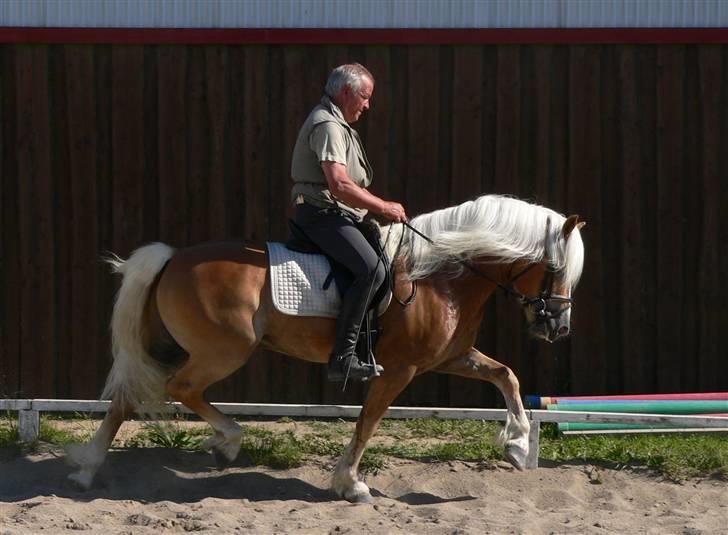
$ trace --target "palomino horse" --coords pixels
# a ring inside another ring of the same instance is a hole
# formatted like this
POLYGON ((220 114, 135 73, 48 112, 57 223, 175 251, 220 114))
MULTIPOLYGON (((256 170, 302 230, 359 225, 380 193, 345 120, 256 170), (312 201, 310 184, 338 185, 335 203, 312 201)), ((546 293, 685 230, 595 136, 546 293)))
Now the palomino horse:
MULTIPOLYGON (((332 489, 348 501, 369 501, 369 489, 358 477, 358 466, 366 445, 390 404, 415 376, 431 370, 493 382, 504 395, 509 415, 499 438, 507 458, 516 468, 523 469, 528 452, 529 423, 521 403, 518 380, 509 368, 473 348, 487 300, 498 286, 521 300, 530 334, 550 342, 569 333, 571 293, 581 274, 584 251, 576 215, 566 218, 552 210, 508 197, 491 195, 412 219, 413 232, 397 224, 389 228, 400 246, 394 261, 396 275, 393 286, 395 295, 405 300, 415 280, 420 287, 414 302, 407 306, 392 304, 379 320, 384 331, 377 345, 377 361, 383 365, 384 373, 371 381, 352 439, 334 470, 332 489)), ((103 395, 113 401, 92 442, 69 449, 69 459, 80 467, 68 477, 88 489, 121 423, 135 410, 145 412, 168 395, 184 404, 210 424, 215 433, 204 445, 219 461, 230 462, 239 454, 242 428, 203 399, 204 390, 244 365, 257 346, 316 363, 326 363, 334 339, 334 319, 283 315, 272 306, 266 252, 236 243, 210 243, 179 250, 157 243, 138 248, 127 261, 111 261, 123 277, 112 315, 112 345, 114 360, 103 395)))

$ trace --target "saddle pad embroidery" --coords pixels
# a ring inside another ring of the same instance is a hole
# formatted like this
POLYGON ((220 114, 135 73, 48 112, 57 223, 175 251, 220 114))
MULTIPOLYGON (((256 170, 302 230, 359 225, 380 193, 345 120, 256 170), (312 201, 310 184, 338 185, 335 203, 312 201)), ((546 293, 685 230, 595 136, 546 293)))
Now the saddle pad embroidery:
POLYGON ((272 297, 275 308, 285 314, 304 316, 337 317, 341 302, 336 285, 332 282, 326 290, 322 289, 325 281, 331 270, 329 262, 324 255, 316 254, 301 253, 287 249, 284 244, 275 242, 267 242, 269 256, 272 297))
MULTIPOLYGON (((325 291, 323 286, 331 270, 328 260, 323 254, 300 253, 286 248, 284 244, 276 242, 267 242, 270 270, 272 301, 278 311, 289 315, 337 318, 341 305, 341 299, 336 285, 333 281, 325 291)), ((378 311, 380 315, 385 311, 391 298, 391 292, 380 304, 378 311)))

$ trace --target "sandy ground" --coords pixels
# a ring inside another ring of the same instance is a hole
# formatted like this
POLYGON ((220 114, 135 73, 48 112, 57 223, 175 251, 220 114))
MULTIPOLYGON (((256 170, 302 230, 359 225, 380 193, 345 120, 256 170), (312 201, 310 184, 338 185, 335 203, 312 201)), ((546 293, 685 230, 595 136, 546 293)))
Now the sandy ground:
POLYGON ((91 491, 79 492, 65 482, 69 469, 59 451, 51 450, 27 455, 0 449, 0 535, 27 533, 149 534, 194 532, 221 533, 349 533, 476 534, 625 533, 678 534, 725 533, 728 526, 728 482, 711 480, 691 480, 679 485, 643 472, 629 470, 617 471, 585 465, 555 465, 542 462, 540 469, 518 473, 505 463, 483 464, 456 462, 432 464, 394 460, 377 474, 366 478, 374 497, 372 504, 353 505, 336 499, 327 491, 333 462, 323 457, 297 469, 281 470, 248 466, 242 459, 222 471, 214 469, 211 457, 206 453, 157 448, 112 450, 91 491))

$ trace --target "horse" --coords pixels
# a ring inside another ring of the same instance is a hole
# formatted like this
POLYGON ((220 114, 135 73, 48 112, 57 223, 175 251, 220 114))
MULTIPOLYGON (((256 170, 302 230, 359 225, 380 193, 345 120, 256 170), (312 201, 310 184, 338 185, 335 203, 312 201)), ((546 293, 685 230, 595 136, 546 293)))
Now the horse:
MULTIPOLYGON (((489 297, 499 288, 522 303, 526 327, 531 336, 552 342, 569 334, 573 290, 582 274, 584 251, 578 215, 564 216, 548 208, 507 196, 485 195, 459 205, 416 216, 407 225, 393 224, 382 227, 392 259, 392 292, 396 298, 380 318, 382 333, 375 352, 385 372, 370 381, 351 441, 334 469, 331 487, 337 496, 354 503, 371 501, 370 489, 358 478, 358 466, 363 453, 388 407, 416 375, 431 371, 490 381, 502 392, 507 408, 507 419, 497 438, 506 458, 517 470, 525 469, 530 427, 520 396, 518 379, 510 368, 473 348, 489 297), (419 288, 413 301, 406 304, 415 284, 419 288)), ((202 398, 205 390, 243 366, 256 348, 264 348, 313 363, 326 363, 333 344, 335 319, 281 314, 272 304, 267 251, 249 244, 211 242, 176 250, 159 242, 140 247, 125 261, 115 256, 108 260, 123 277, 113 308, 111 323, 113 363, 101 397, 112 402, 91 442, 68 449, 68 459, 78 468, 68 476, 76 485, 88 490, 121 424, 134 412, 145 412, 172 397, 205 420, 215 432, 203 445, 221 466, 234 460, 240 449, 242 428, 202 398)))

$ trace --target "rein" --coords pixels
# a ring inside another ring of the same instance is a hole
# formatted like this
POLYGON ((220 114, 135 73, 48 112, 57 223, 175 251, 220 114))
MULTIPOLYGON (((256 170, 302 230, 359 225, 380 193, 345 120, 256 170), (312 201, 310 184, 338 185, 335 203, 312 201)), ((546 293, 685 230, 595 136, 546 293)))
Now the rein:
MULTIPOLYGON (((533 307, 536 316, 543 321, 557 318, 573 304, 573 298, 552 294, 555 270, 549 265, 545 274, 540 294, 535 297, 527 297, 516 289, 514 285, 517 280, 534 268, 538 264, 532 263, 525 267, 509 280, 506 284, 502 284, 468 261, 458 258, 459 263, 477 275, 493 283, 509 297, 513 297, 519 300, 524 307, 533 307), (549 302, 568 303, 568 307, 560 307, 557 311, 549 310, 549 302)), ((407 222, 402 223, 410 230, 431 244, 435 243, 433 239, 412 226, 407 222)), ((397 299, 400 303, 406 306, 412 303, 416 294, 416 281, 413 281, 413 291, 409 298, 403 302, 397 299)), ((547 223, 545 245, 547 262, 550 256, 548 248, 548 237, 550 226, 550 218, 547 223)))

